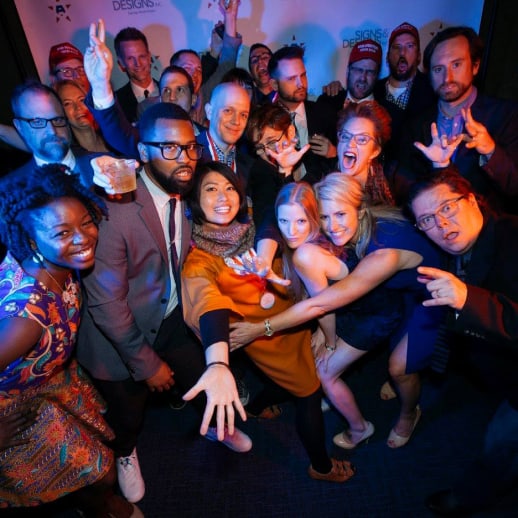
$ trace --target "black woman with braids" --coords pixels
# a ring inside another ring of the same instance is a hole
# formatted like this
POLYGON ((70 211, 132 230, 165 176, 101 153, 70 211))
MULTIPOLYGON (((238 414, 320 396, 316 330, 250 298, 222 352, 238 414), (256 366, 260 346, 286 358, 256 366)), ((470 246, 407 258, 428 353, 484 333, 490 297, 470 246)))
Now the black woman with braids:
POLYGON ((51 164, 33 170, 21 179, 14 178, 6 184, 0 203, 0 237, 7 247, 7 254, 0 266, 0 429, 0 508, 34 507, 56 500, 70 493, 86 517, 114 516, 119 517, 139 516, 139 511, 111 490, 116 478, 112 451, 103 443, 113 438, 113 433, 102 417, 103 403, 89 380, 81 370, 73 356, 80 317, 81 295, 77 272, 93 266, 99 222, 105 209, 100 199, 65 172, 64 165, 51 164))

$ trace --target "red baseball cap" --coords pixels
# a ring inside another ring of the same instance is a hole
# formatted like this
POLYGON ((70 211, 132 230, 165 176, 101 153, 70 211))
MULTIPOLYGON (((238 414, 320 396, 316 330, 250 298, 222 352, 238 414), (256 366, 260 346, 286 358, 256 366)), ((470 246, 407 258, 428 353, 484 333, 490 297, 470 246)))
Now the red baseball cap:
POLYGON ((403 22, 403 23, 396 27, 392 32, 389 39, 389 49, 392 44, 394 39, 398 36, 405 33, 411 34, 416 40, 418 47, 420 46, 420 40, 419 33, 417 28, 411 24, 407 22, 403 22))
POLYGON ((354 63, 363 59, 371 59, 375 61, 378 66, 381 66, 382 58, 382 50, 381 45, 377 42, 371 39, 367 39, 358 42, 354 45, 351 51, 349 59, 349 65, 354 63))
POLYGON ((59 64, 65 61, 72 59, 77 59, 83 63, 83 54, 74 46, 68 42, 64 42, 51 47, 49 55, 49 68, 52 73, 55 71, 59 64))

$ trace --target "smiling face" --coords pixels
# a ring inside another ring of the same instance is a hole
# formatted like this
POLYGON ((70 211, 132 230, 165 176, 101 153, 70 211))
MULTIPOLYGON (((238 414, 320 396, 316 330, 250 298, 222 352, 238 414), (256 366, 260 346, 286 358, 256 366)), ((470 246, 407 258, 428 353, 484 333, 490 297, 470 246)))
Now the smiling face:
POLYGON ((182 52, 178 58, 174 63, 174 65, 184 68, 188 72, 191 77, 193 81, 194 87, 194 92, 192 93, 198 94, 202 84, 202 67, 200 58, 196 55, 190 52, 182 52))
POLYGON ((322 200, 319 200, 319 207, 321 227, 322 231, 327 235, 336 246, 344 246, 354 238, 358 230, 359 218, 358 208, 337 200, 322 200))
POLYGON ((275 165, 276 161, 266 153, 266 148, 276 152, 279 152, 287 148, 291 144, 292 140, 295 136, 296 131, 294 126, 290 124, 286 130, 276 129, 269 126, 264 128, 261 138, 254 142, 255 150, 259 157, 275 165))
POLYGON ((231 146, 237 143, 245 130, 250 109, 250 99, 245 89, 239 85, 232 83, 221 83, 213 92, 210 103, 206 104, 206 114, 210 122, 209 127, 209 132, 211 136, 221 149, 225 151, 231 146))
POLYGON ((46 267, 54 274, 64 270, 78 269, 82 270, 94 266, 94 252, 98 235, 98 230, 90 214, 82 202, 75 198, 64 197, 56 199, 48 204, 31 212, 31 239, 35 247, 44 258, 46 267))
MULTIPOLYGON (((140 156, 152 181, 166 192, 170 194, 184 194, 191 190, 194 172, 197 161, 190 158, 184 149, 175 160, 164 159, 160 148, 141 143, 138 144, 140 156)), ((155 123, 154 128, 145 136, 145 141, 156 142, 172 142, 183 145, 196 143, 193 127, 190 121, 158 118, 155 123)))
POLYGON ((92 114, 87 107, 84 102, 86 96, 82 90, 73 84, 66 84, 59 88, 58 94, 60 98, 64 108, 66 116, 70 124, 73 128, 80 129, 94 126, 94 119, 92 114))
POLYGON ((430 239, 445 251, 453 255, 460 255, 468 251, 475 244, 483 225, 483 216, 473 194, 468 195, 458 201, 458 212, 449 218, 437 213, 446 203, 459 198, 459 193, 453 192, 448 184, 440 184, 420 193, 414 198, 411 205, 412 211, 417 221, 428 215, 435 215, 435 225, 425 232, 430 239))
POLYGON ((311 226, 307 215, 302 206, 296 203, 279 205, 277 209, 277 223, 280 231, 288 247, 292 249, 296 249, 308 240, 311 232, 311 226))
POLYGON ((130 40, 120 42, 120 50, 119 65, 124 73, 125 71, 132 82, 143 88, 147 87, 151 82, 151 55, 144 42, 140 40, 130 40))
POLYGON ((471 91, 473 80, 479 69, 479 63, 472 64, 469 45, 467 38, 463 36, 458 36, 439 43, 432 54, 430 61, 430 78, 432 86, 435 92, 442 101, 453 103, 459 103, 466 99, 471 91))
POLYGON ((346 139, 339 136, 337 151, 339 159, 340 171, 346 175, 354 176, 364 188, 368 177, 369 168, 371 161, 379 155, 381 149, 375 138, 375 125, 371 120, 364 118, 353 118, 346 121, 343 125, 339 134, 347 135, 346 139), (351 135, 365 135, 370 137, 365 145, 359 145, 351 135))
POLYGON ((233 184, 228 181, 224 176, 213 171, 206 174, 201 183, 199 194, 200 198, 199 202, 206 221, 209 225, 215 227, 226 226, 233 222, 237 215, 240 207, 240 199, 239 194, 233 184))
POLYGON ((249 69, 253 79, 257 87, 262 90, 268 89, 270 86, 270 76, 268 70, 268 64, 272 54, 264 47, 255 47, 250 53, 249 60, 249 69))

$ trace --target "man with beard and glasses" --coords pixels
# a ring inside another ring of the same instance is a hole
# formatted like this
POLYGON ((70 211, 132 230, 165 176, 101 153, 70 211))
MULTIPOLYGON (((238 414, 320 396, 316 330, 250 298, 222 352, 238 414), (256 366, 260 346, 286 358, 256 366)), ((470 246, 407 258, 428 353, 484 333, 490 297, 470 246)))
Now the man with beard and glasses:
POLYGON ((281 48, 272 55, 268 64, 268 71, 271 77, 272 86, 278 95, 277 102, 289 112, 296 130, 297 149, 303 148, 306 144, 310 144, 310 150, 304 154, 301 163, 293 172, 294 179, 298 181, 302 179, 312 184, 321 180, 324 175, 336 168, 336 114, 331 107, 324 103, 318 103, 307 100, 308 90, 308 80, 304 60, 304 51, 300 46, 293 45, 281 48))
POLYGON ((357 42, 353 47, 350 53, 347 71, 346 88, 344 89, 339 81, 334 81, 323 87, 324 92, 318 99, 319 102, 324 101, 332 105, 337 112, 343 108, 350 102, 358 103, 369 100, 374 100, 373 90, 378 77, 381 65, 382 55, 382 49, 379 43, 370 39, 357 42))
POLYGON ((14 91, 11 98, 11 105, 14 116, 13 121, 15 128, 32 155, 32 159, 19 168, 9 173, 6 178, 12 175, 20 177, 28 174, 37 166, 41 166, 51 163, 59 163, 68 167, 71 173, 78 175, 82 184, 90 188, 93 184, 93 171, 90 164, 90 159, 100 154, 88 153, 80 147, 71 148, 72 134, 62 104, 56 92, 49 87, 37 81, 30 80, 18 86, 14 91))
POLYGON ((480 93, 474 83, 483 57, 483 41, 471 27, 456 26, 447 28, 436 34, 424 51, 424 65, 429 74, 431 84, 438 97, 438 102, 409 125, 401 150, 401 164, 396 175, 396 193, 401 201, 404 197, 410 184, 421 177, 430 175, 435 169, 447 166, 451 162, 456 165, 462 175, 471 182, 475 191, 483 195, 494 208, 500 211, 517 213, 518 179, 518 106, 515 102, 492 98, 480 93))
MULTIPOLYGON (((202 393, 191 401, 201 416, 205 412, 202 431, 207 439, 220 441, 234 451, 247 452, 253 445, 247 436, 234 427, 234 412, 228 416, 228 427, 208 420, 214 408, 211 390, 211 369, 205 370, 205 360, 202 346, 184 324, 181 307, 179 272, 190 245, 191 227, 184 198, 191 188, 197 160, 201 157, 202 147, 196 142, 192 123, 187 112, 175 104, 160 102, 148 108, 139 120, 140 140, 138 145, 142 166, 139 170, 136 191, 118 200, 108 200, 109 218, 100 225, 95 267, 83 278, 88 300, 79 335, 78 360, 88 370, 108 404, 106 419, 115 432, 116 438, 111 445, 115 452, 119 483, 122 492, 131 503, 144 497, 145 487, 139 466, 136 447, 149 393, 168 391, 175 383, 184 393, 202 379, 202 393)), ((245 420, 246 416, 235 390, 229 397, 228 406, 234 407, 245 420)), ((228 411, 218 405, 217 413, 228 411)))
POLYGON ((426 75, 418 69, 421 59, 419 32, 416 27, 405 21, 394 29, 389 38, 387 61, 389 68, 389 76, 379 80, 374 87, 374 99, 387 109, 392 120, 392 136, 384 151, 386 163, 396 159, 403 128, 409 120, 420 114, 435 103, 436 98, 426 75))

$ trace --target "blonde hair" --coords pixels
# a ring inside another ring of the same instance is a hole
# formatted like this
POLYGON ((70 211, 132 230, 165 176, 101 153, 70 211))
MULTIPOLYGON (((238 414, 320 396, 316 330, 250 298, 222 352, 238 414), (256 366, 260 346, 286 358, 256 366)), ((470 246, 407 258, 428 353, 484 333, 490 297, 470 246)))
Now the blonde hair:
POLYGON ((331 201, 340 204, 347 204, 357 209, 358 213, 358 227, 355 235, 348 246, 354 250, 358 258, 364 257, 368 245, 372 239, 375 232, 376 223, 378 219, 386 219, 396 221, 404 221, 405 219, 400 210, 388 205, 377 205, 373 206, 368 203, 368 198, 365 194, 360 183, 355 179, 339 172, 329 173, 321 182, 314 185, 315 196, 318 202, 325 201, 331 201))

